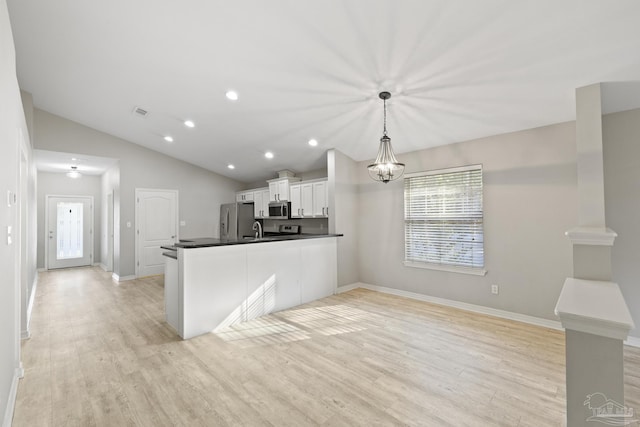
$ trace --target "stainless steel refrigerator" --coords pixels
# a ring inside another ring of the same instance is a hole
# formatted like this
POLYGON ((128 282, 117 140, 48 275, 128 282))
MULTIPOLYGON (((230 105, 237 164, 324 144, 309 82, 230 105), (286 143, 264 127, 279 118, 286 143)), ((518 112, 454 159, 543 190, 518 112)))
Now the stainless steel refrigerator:
POLYGON ((253 204, 249 203, 230 203, 228 204, 222 204, 220 208, 220 239, 241 239, 246 236, 253 236, 254 234, 252 227, 254 220, 254 211, 253 204))

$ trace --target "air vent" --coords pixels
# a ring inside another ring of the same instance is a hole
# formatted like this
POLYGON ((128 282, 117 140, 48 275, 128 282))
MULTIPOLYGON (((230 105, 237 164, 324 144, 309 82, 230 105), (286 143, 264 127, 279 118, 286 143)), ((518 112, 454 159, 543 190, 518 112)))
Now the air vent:
POLYGON ((147 110, 144 109, 139 107, 135 107, 133 111, 134 114, 139 116, 141 117, 145 117, 149 114, 147 110))

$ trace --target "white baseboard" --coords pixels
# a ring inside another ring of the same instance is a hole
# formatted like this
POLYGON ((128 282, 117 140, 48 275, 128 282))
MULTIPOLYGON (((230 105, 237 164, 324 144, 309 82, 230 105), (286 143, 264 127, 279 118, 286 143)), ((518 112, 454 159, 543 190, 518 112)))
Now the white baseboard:
POLYGON ((631 336, 629 336, 624 342, 624 344, 629 346, 636 347, 640 348, 640 338, 631 336))
POLYGON ((112 277, 115 281, 120 282, 133 280, 137 279, 135 275, 125 276, 120 276, 113 272, 112 277))
POLYGON ((20 366, 14 370, 14 374, 5 409, 2 426, 5 427, 10 427, 12 424, 13 416, 15 407, 15 403, 17 395, 18 383, 20 378, 24 377, 24 370, 21 364, 20 366))
POLYGON ((102 270, 106 272, 109 271, 106 265, 102 263, 96 263, 95 265, 99 266, 102 270))
POLYGON ((358 288, 362 288, 383 293, 390 294, 444 306, 451 307, 471 312, 488 315, 500 318, 506 319, 557 330, 564 330, 560 322, 551 320, 493 308, 461 302, 417 293, 363 283, 355 283, 353 284, 339 287, 337 293, 345 292, 352 289, 358 288))
POLYGON ((35 297, 37 290, 38 281, 39 277, 38 271, 36 271, 36 272, 32 286, 32 288, 27 309, 27 323, 29 326, 32 313, 35 297))
POLYGON ((37 272, 45 272, 48 270, 45 268, 37 268, 37 272))
POLYGON ((32 286, 27 307, 27 325, 26 330, 21 330, 21 339, 24 340, 31 338, 30 331, 30 322, 34 303, 35 295, 37 290, 38 278, 38 272, 37 269, 32 286))
POLYGON ((354 289, 360 288, 364 288, 366 284, 357 282, 348 285, 338 286, 336 290, 336 294, 338 294, 350 291, 354 289))

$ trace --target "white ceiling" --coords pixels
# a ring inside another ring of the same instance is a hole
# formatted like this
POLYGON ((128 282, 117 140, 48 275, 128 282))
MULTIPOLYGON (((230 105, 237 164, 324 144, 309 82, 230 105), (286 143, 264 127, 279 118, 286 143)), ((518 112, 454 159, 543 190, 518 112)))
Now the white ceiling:
POLYGON ((247 0, 225 1, 187 0, 132 0, 88 1, 8 0, 17 54, 19 83, 23 89, 33 94, 34 106, 239 180, 250 182, 275 176, 277 170, 288 168, 299 172, 325 167, 325 150, 334 147, 357 160, 375 158, 382 127, 382 104, 377 95, 380 90, 390 90, 388 129, 396 152, 403 152, 575 119, 574 88, 597 82, 640 81, 640 2, 636 0, 543 0, 529 1, 497 0, 460 1, 358 0, 247 0), (136 105, 151 112, 144 120, 131 114, 136 105), (236 90, 241 98, 233 103, 223 96, 228 89, 236 90), (184 119, 193 119, 197 126, 190 130, 181 124, 184 119), (316 149, 306 145, 310 137, 320 141, 316 149), (276 158, 267 161, 262 153, 272 150, 276 158), (172 144, 162 140, 167 133, 176 139, 172 144), (233 162, 235 170, 226 169, 233 162))
POLYGON ((85 155, 85 154, 58 152, 36 149, 33 156, 36 167, 40 171, 58 173, 65 173, 70 171, 72 166, 76 166, 78 172, 84 175, 101 175, 118 162, 117 159, 85 155))

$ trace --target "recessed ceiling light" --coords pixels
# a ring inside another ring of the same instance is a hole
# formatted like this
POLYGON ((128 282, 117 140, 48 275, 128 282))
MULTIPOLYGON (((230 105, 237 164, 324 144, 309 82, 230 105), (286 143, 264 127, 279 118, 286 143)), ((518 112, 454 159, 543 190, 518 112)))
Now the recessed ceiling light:
POLYGON ((183 122, 186 127, 193 128, 195 127, 195 123, 191 120, 187 120, 183 122))
POLYGON ((164 140, 167 142, 172 142, 174 141, 173 137, 167 135, 167 136, 164 137, 164 140))
POLYGON ((71 165, 70 170, 66 175, 71 178, 76 179, 81 177, 81 175, 77 169, 77 166, 72 166, 71 165))
POLYGON ((73 157, 75 158, 71 158, 72 161, 77 161, 77 158, 73 157))
POLYGON ((231 90, 226 92, 226 97, 230 100, 234 100, 232 101, 238 100, 238 93, 234 91, 231 90))
POLYGON ((318 141, 315 139, 310 139, 308 142, 309 145, 313 147, 317 146, 318 145, 318 141))
POLYGON ((228 169, 233 169, 231 170, 235 169, 235 166, 233 164, 228 164, 228 169))
POLYGON ((271 159, 274 158, 274 154, 271 152, 267 152, 266 151, 265 156, 267 159, 271 159))

